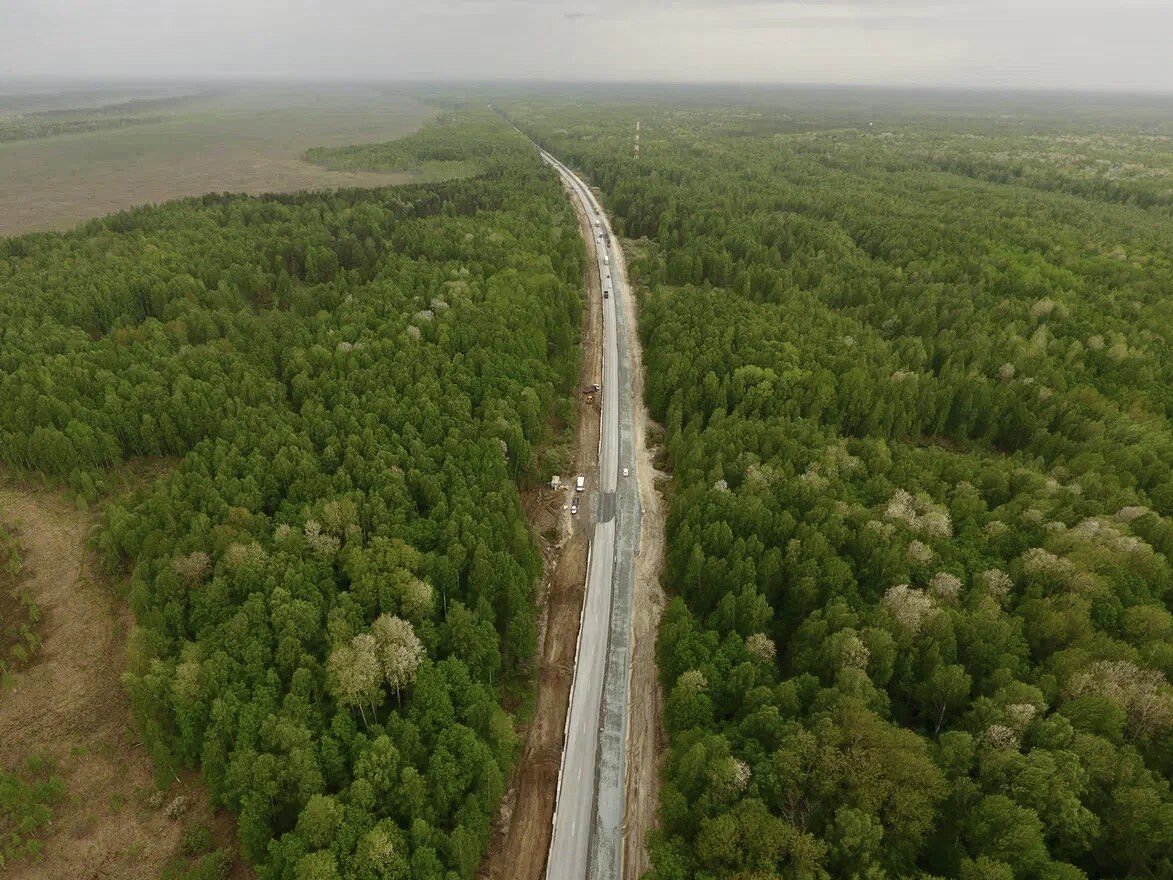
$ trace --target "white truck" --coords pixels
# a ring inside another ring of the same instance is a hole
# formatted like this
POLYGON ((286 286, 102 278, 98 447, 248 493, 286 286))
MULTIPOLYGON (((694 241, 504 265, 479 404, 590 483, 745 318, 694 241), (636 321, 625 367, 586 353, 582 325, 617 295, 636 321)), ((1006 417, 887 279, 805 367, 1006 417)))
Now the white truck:
POLYGON ((584 492, 585 488, 585 476, 579 475, 576 480, 575 489, 576 492, 580 493, 584 492))

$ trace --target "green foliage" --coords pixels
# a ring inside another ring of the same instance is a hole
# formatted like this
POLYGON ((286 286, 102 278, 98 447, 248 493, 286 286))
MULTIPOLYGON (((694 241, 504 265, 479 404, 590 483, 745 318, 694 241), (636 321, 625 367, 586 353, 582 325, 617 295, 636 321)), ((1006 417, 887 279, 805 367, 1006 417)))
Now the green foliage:
POLYGON ((55 767, 48 761, 31 757, 24 768, 14 773, 0 770, 0 870, 23 858, 36 856, 40 850, 39 834, 52 819, 52 805, 64 795, 64 784, 54 773, 55 767))
POLYGON ((405 171, 428 167, 450 174, 482 168, 490 158, 505 150, 516 149, 517 140, 513 133, 501 126, 499 121, 489 116, 470 119, 468 112, 449 111, 441 114, 437 120, 419 133, 386 143, 314 148, 306 152, 305 159, 333 170, 405 171))
POLYGON ((183 855, 192 856, 207 852, 212 848, 212 839, 211 830, 205 825, 192 825, 185 829, 181 839, 180 849, 183 855))
POLYGON ((744 107, 640 102, 608 107, 515 102, 508 114, 570 164, 588 172, 632 249, 632 271, 640 287, 649 405, 666 427, 665 446, 673 475, 665 580, 677 594, 661 620, 658 652, 671 745, 651 877, 938 877, 1063 878, 1173 875, 1173 691, 1169 684, 1173 469, 1172 218, 1168 211, 1168 154, 1150 123, 1063 128, 1053 107, 1037 126, 1005 123, 997 110, 961 119, 913 111, 896 99, 864 111, 785 94, 744 107), (1129 162, 1129 179, 1091 172, 1129 162), (641 120, 640 159, 630 155, 635 120, 641 120))
MULTIPOLYGON (((107 515, 97 546, 130 569, 130 602, 137 618, 126 685, 158 767, 199 765, 215 802, 236 812, 242 849, 264 878, 413 876, 471 877, 486 843, 517 747, 512 720, 501 707, 506 690, 528 685, 536 638, 532 590, 541 564, 519 504, 518 485, 534 478, 534 451, 548 440, 549 413, 576 381, 582 247, 577 223, 557 180, 519 136, 483 110, 437 130, 493 131, 498 147, 481 177, 437 186, 264 197, 211 196, 115 215, 70 233, 0 241, 0 450, 10 464, 57 474, 84 495, 103 480, 102 468, 135 455, 180 455, 176 470, 107 515)), ((211 854, 187 871, 215 877, 211 854)))
POLYGON ((203 853, 189 860, 175 860, 163 871, 162 880, 226 880, 231 876, 235 855, 230 848, 222 848, 203 853))
POLYGON ((0 584, 6 588, 15 583, 21 572, 22 568, 19 541, 17 537, 9 527, 3 521, 4 510, 0 506, 0 584))
POLYGON ((5 525, 3 520, 4 510, 0 507, 0 690, 8 683, 11 673, 32 661, 40 650, 42 639, 38 626, 42 618, 42 610, 30 594, 19 587, 23 569, 19 536, 14 529, 5 525))

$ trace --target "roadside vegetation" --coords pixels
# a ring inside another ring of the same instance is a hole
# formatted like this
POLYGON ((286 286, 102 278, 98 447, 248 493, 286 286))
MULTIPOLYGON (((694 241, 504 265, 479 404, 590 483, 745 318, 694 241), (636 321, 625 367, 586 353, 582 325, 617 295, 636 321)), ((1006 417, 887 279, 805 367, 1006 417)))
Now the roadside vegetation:
POLYGON ((953 116, 878 104, 865 111, 828 93, 795 109, 784 96, 743 106, 592 105, 513 101, 509 116, 600 187, 619 234, 640 241, 630 270, 640 287, 649 406, 662 423, 672 472, 664 582, 675 596, 661 620, 658 649, 670 746, 652 878, 1019 878, 1023 880, 1173 876, 1173 617, 1169 612, 1173 500, 1173 312, 1168 117, 1163 107, 1108 123, 1040 103, 1038 127, 982 106, 953 116), (631 157, 636 119, 641 121, 641 157, 631 157))
MULTIPOLYGON (((492 150, 479 177, 439 185, 265 197, 209 196, 112 215, 67 234, 0 240, 0 452, 9 466, 48 474, 85 501, 102 494, 110 467, 135 456, 175 456, 175 469, 128 501, 107 508, 96 544, 109 563, 126 567, 136 621, 126 685, 159 773, 198 765, 214 801, 237 814, 241 846, 265 878, 472 877, 480 861, 516 751, 513 718, 503 709, 528 692, 536 632, 532 591, 542 563, 519 503, 518 488, 542 477, 536 453, 555 423, 573 421, 583 248, 575 218, 558 182, 519 136, 483 110, 437 127, 464 125, 492 150)), ((224 859, 194 838, 175 876, 216 876, 224 859)))

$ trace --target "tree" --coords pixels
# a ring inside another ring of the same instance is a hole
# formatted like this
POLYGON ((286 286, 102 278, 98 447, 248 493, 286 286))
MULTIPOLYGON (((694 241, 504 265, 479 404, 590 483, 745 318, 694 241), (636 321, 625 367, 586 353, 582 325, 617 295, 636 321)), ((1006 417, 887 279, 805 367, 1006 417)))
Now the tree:
POLYGON ((934 668, 927 679, 918 688, 919 697, 926 710, 926 718, 933 726, 934 736, 939 734, 948 712, 955 712, 964 707, 968 699, 972 685, 972 680, 963 667, 957 664, 941 664, 934 668))
POLYGON ((424 654, 423 647, 409 622, 393 615, 383 614, 372 625, 375 648, 384 679, 395 688, 397 698, 401 703, 401 689, 408 687, 413 681, 424 654))
POLYGON ((339 705, 348 709, 358 707, 366 724, 365 707, 369 706, 374 714, 382 698, 381 685, 385 677, 379 657, 378 644, 372 635, 363 633, 355 636, 350 642, 337 647, 329 654, 328 671, 331 689, 339 705))

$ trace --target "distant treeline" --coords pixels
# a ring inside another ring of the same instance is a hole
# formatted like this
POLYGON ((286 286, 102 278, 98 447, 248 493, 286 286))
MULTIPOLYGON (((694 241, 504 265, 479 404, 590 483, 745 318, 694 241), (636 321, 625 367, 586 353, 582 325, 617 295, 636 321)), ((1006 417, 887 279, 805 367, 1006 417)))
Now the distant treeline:
POLYGON ((122 128, 165 121, 171 117, 158 115, 150 116, 133 116, 111 117, 103 115, 92 117, 61 119, 57 118, 21 117, 0 121, 0 142, 5 142, 38 139, 52 136, 122 128))
POLYGON ((35 139, 53 136, 120 128, 166 121, 174 117, 161 111, 172 109, 207 95, 199 94, 154 98, 141 98, 90 108, 63 108, 47 109, 0 118, 0 142, 35 139))
POLYGON ((312 148, 305 153, 306 160, 334 170, 402 171, 415 169, 427 163, 462 163, 474 168, 481 167, 499 145, 498 122, 493 120, 479 120, 472 126, 466 116, 459 113, 447 112, 421 132, 391 142, 327 148, 312 148))

